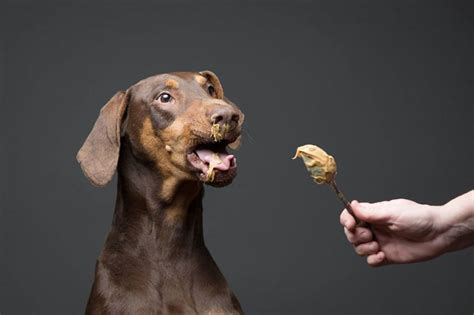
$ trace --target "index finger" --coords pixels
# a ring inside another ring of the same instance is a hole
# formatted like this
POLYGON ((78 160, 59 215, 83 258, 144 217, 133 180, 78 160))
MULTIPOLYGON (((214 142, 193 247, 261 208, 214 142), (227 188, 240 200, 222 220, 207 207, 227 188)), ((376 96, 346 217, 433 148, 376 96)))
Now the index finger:
POLYGON ((356 222, 353 216, 345 209, 344 209, 341 214, 340 217, 340 222, 346 229, 350 231, 354 231, 356 227, 356 222))

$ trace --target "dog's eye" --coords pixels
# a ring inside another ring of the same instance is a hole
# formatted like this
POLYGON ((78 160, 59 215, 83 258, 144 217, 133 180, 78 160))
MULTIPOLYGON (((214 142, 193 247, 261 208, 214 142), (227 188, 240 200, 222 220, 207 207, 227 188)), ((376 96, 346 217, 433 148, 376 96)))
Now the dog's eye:
POLYGON ((216 92, 214 87, 211 85, 208 86, 208 91, 209 95, 214 97, 216 96, 216 92))
POLYGON ((173 99, 173 98, 169 93, 163 92, 165 93, 161 93, 157 98, 157 100, 161 102, 162 103, 168 103, 172 101, 173 99))

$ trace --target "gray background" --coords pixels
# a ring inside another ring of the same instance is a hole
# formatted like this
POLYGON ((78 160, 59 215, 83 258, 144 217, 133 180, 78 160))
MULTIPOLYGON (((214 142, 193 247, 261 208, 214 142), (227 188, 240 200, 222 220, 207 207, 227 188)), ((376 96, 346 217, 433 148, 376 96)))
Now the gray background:
POLYGON ((3 2, 1 10, 1 177, 1 278, 0 311, 4 314, 81 314, 93 279, 94 264, 112 220, 116 181, 104 189, 93 188, 83 176, 74 156, 88 133, 101 107, 118 89, 124 89, 147 75, 169 71, 211 69, 221 77, 226 93, 246 114, 246 134, 238 158, 240 172, 233 185, 222 189, 208 188, 205 200, 205 236, 208 247, 248 314, 473 314, 473 249, 450 254, 422 264, 371 268, 355 254, 346 241, 338 221, 341 206, 330 188, 313 185, 301 162, 289 159, 298 145, 316 142, 338 159, 338 182, 348 197, 370 202, 402 197, 430 204, 441 204, 473 188, 474 19, 472 7, 466 2, 333 1, 329 2, 289 1, 284 2, 178 1, 110 1, 95 3, 77 0, 72 4, 52 0, 35 5, 33 1, 3 2))

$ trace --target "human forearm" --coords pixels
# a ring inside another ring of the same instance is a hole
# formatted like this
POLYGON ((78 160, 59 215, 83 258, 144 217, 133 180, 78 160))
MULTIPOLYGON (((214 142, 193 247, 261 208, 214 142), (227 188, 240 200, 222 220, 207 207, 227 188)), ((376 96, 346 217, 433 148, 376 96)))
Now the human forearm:
POLYGON ((472 190, 450 201, 441 207, 440 216, 439 214, 438 222, 445 227, 445 232, 443 236, 445 243, 445 252, 455 251, 466 247, 474 245, 474 190, 472 190))

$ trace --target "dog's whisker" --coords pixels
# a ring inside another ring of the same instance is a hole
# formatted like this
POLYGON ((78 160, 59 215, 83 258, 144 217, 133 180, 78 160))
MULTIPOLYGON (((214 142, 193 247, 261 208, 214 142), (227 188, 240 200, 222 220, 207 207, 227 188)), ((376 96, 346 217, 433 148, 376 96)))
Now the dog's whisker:
POLYGON ((255 142, 254 138, 251 135, 247 128, 242 128, 242 130, 247 136, 250 141, 250 143, 254 144, 255 142))

